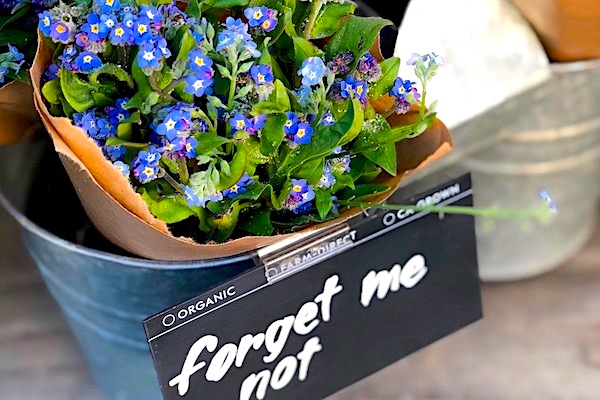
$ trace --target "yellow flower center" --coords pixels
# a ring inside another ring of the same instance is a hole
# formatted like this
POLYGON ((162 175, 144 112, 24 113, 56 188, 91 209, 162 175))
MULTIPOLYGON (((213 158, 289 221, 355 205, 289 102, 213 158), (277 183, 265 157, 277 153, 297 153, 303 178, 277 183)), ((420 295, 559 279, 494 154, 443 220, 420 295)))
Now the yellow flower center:
POLYGON ((237 126, 238 130, 243 129, 245 126, 245 122, 242 120, 238 120, 236 123, 236 128, 237 126))
POLYGON ((91 63, 92 59, 93 58, 89 55, 85 55, 83 59, 84 63, 91 63))
POLYGON ((306 132, 306 130, 304 129, 299 129, 297 133, 297 135, 299 138, 303 138, 305 136, 306 132))
POLYGON ((145 25, 139 25, 137 31, 138 29, 138 33, 142 34, 146 32, 147 30, 147 26, 145 25))
POLYGON ((152 168, 148 167, 147 166, 144 170, 144 174, 148 176, 152 176, 154 172, 154 170, 152 168))
POLYGON ((302 191, 302 186, 298 185, 296 185, 293 187, 293 191, 299 193, 302 191))
POLYGON ((267 21, 264 21, 262 25, 265 30, 269 29, 271 27, 271 23, 270 20, 265 20, 267 21))
POLYGON ((201 67, 205 65, 204 59, 200 57, 196 57, 195 60, 195 64, 201 67))
POLYGON ((258 77, 258 81, 261 82, 265 82, 265 76, 261 74, 258 74, 257 77, 258 77))
POLYGON ((258 11, 255 11, 254 15, 254 19, 258 20, 262 18, 263 15, 261 11, 260 10, 256 10, 258 11))
POLYGON ((124 33, 124 29, 120 28, 116 28, 118 29, 115 29, 115 35, 118 36, 122 36, 124 33))
POLYGON ((98 24, 93 24, 90 29, 93 33, 97 33, 99 32, 99 28, 98 24))
POLYGON ((58 25, 56 28, 57 32, 59 33, 63 33, 67 30, 66 29, 63 25, 58 25))

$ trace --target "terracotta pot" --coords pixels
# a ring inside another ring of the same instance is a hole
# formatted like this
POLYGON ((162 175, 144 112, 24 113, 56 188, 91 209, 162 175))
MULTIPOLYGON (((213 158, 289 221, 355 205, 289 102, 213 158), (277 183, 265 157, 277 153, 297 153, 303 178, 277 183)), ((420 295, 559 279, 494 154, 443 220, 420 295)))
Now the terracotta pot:
POLYGON ((561 62, 567 62, 600 58, 600 1, 596 0, 511 0, 519 8, 532 24, 540 37, 551 59, 561 62))

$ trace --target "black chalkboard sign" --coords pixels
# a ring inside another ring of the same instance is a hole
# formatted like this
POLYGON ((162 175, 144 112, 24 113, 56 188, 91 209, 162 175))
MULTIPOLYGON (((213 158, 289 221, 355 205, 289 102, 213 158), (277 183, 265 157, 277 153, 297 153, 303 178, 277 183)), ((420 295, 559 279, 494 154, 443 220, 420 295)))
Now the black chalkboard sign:
MULTIPOLYGON (((472 217, 412 212, 370 211, 342 226, 297 242, 284 242, 258 252, 257 268, 204 294, 148 319, 144 323, 165 399, 321 399, 357 381, 417 350, 481 318, 481 303, 477 269, 474 224, 472 217)), ((402 204, 441 204, 472 205, 472 191, 469 177, 465 176, 402 204)))

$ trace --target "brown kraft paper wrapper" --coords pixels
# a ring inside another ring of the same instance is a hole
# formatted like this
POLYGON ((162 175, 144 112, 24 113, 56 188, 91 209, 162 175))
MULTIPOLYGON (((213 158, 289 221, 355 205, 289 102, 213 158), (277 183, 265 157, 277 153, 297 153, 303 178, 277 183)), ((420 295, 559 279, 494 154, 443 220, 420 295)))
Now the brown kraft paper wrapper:
MULTIPOLYGON (((188 238, 172 236, 165 223, 153 216, 139 194, 134 191, 127 179, 120 174, 104 156, 100 148, 80 129, 74 126, 68 118, 50 116, 42 98, 40 81, 44 68, 50 63, 51 54, 42 37, 37 55, 31 70, 35 104, 50 135, 90 220, 107 239, 131 253, 150 259, 172 261, 187 261, 213 259, 246 253, 288 238, 339 224, 361 213, 360 209, 351 209, 344 212, 336 219, 327 223, 312 226, 296 233, 266 237, 249 236, 219 244, 199 244, 188 238)), ((404 177, 414 170, 422 168, 451 151, 452 143, 450 133, 441 121, 437 120, 428 131, 417 138, 403 141, 398 144, 398 174, 394 177, 382 173, 374 183, 389 185, 392 190, 372 198, 371 202, 382 202, 389 198, 404 177)), ((392 118, 391 122, 405 124, 417 115, 412 114, 392 118)))
POLYGON ((40 127, 40 121, 39 116, 34 106, 32 89, 31 85, 18 81, 14 81, 0 88, 0 145, 6 145, 21 142, 31 137, 36 130, 40 127))

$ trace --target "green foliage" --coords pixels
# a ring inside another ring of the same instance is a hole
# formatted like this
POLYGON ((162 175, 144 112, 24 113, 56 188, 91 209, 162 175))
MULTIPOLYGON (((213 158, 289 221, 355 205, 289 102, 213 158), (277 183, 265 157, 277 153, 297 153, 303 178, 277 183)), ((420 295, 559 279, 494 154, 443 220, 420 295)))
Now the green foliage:
POLYGON ((238 226, 241 230, 256 236, 269 236, 273 234, 274 229, 271 223, 271 211, 268 209, 261 209, 257 210, 251 210, 244 214, 244 218, 239 221, 238 226))
POLYGON ((354 68, 360 56, 369 51, 375 42, 380 31, 387 26, 392 25, 391 21, 380 18, 370 17, 372 18, 364 18, 352 16, 348 20, 334 36, 331 40, 325 47, 325 54, 331 60, 335 55, 348 50, 354 54, 355 60, 351 68, 354 68))
POLYGON ((394 85, 395 80, 398 76, 400 65, 400 58, 394 57, 381 62, 382 76, 376 83, 371 86, 369 94, 372 98, 376 99, 390 92, 394 85))
POLYGON ((283 127, 286 120, 285 114, 272 114, 267 117, 266 124, 260 139, 261 146, 260 149, 263 155, 270 157, 274 156, 284 139, 284 132, 283 127))
POLYGON ((95 105, 94 93, 96 93, 98 89, 96 85, 93 85, 79 77, 76 73, 68 71, 62 68, 59 73, 61 89, 64 96, 70 106, 78 112, 83 112, 95 105))
POLYGON ((344 1, 340 2, 333 2, 325 4, 321 10, 318 18, 310 34, 310 39, 320 39, 332 36, 338 31, 343 23, 345 17, 353 13, 356 7, 356 4, 350 1, 344 1))
POLYGON ((182 196, 172 195, 159 197, 158 192, 149 193, 150 188, 141 188, 139 192, 142 198, 149 208, 152 214, 166 223, 171 224, 180 222, 196 214, 186 203, 182 196))

